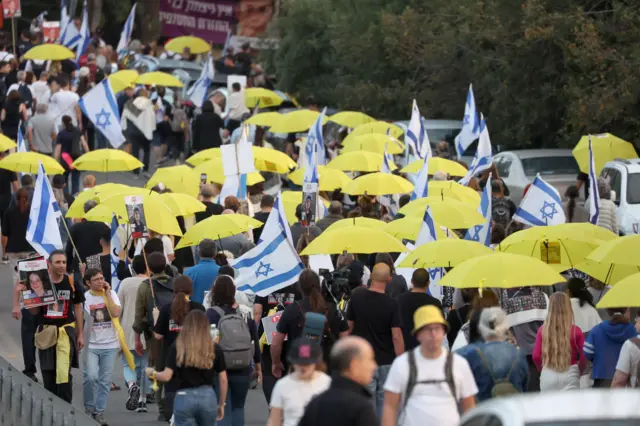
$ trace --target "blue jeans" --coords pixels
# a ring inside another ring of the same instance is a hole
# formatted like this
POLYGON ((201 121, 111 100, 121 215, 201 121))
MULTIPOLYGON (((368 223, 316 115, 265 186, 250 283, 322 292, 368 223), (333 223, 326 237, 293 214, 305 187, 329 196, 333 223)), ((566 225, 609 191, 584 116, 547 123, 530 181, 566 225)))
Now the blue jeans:
POLYGON ((85 409, 100 413, 104 412, 106 408, 112 380, 112 374, 114 369, 114 365, 119 349, 98 349, 88 348, 86 365, 84 367, 83 381, 84 403, 85 409))
POLYGON ((135 366, 135 371, 130 369, 124 355, 122 355, 123 367, 123 373, 125 381, 128 385, 129 382, 136 382, 140 388, 141 394, 144 395, 151 393, 151 383, 144 371, 148 364, 148 351, 145 351, 142 356, 138 355, 135 351, 131 351, 134 358, 135 366))
POLYGON ((201 386, 203 387, 183 389, 177 392, 174 401, 174 418, 176 426, 215 426, 217 414, 217 397, 212 386, 201 386))
POLYGON ((80 178, 81 172, 75 169, 73 170, 69 170, 65 171, 64 176, 67 181, 67 184, 70 188, 70 194, 74 194, 78 193, 81 189, 80 184, 80 178), (69 183, 69 175, 71 179, 69 183))
POLYGON ((373 379, 371 383, 367 387, 367 388, 373 396, 373 402, 379 421, 381 420, 382 411, 384 400, 384 385, 388 375, 391 365, 385 365, 381 366, 378 366, 374 373, 373 379))
POLYGON ((220 422, 220 426, 244 426, 244 407, 251 379, 251 371, 248 370, 246 374, 238 372, 233 372, 227 371, 228 383, 228 388, 224 418, 220 422))

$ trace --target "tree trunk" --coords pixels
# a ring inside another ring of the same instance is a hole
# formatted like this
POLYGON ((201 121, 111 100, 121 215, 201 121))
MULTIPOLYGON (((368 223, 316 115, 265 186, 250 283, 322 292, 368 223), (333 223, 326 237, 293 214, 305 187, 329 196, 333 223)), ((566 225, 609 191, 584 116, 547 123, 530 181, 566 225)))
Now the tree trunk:
POLYGON ((88 5, 89 10, 89 14, 90 30, 93 35, 97 28, 101 26, 103 5, 103 0, 89 0, 88 5))
POLYGON ((137 27, 140 40, 145 44, 147 44, 160 37, 161 32, 161 27, 159 14, 160 8, 160 2, 157 0, 139 0, 136 15, 136 27, 137 27))

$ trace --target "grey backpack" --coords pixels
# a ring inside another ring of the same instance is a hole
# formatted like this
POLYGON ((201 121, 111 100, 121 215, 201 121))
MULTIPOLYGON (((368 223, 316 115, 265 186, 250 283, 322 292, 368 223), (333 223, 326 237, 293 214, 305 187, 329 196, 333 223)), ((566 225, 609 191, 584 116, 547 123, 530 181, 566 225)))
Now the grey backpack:
POLYGON ((238 313, 226 314, 221 307, 216 306, 212 309, 219 314, 220 318, 217 325, 220 337, 219 344, 224 354, 225 363, 228 370, 239 370, 250 366, 254 353, 254 345, 252 341, 247 321, 242 315, 238 313))

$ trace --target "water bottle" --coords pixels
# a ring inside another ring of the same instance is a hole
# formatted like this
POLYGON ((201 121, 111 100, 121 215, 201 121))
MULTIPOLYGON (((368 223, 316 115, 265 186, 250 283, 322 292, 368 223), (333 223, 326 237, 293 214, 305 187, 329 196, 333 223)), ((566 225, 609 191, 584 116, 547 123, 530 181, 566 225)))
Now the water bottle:
POLYGON ((218 342, 219 332, 215 324, 211 324, 210 329, 210 334, 216 343, 218 342))

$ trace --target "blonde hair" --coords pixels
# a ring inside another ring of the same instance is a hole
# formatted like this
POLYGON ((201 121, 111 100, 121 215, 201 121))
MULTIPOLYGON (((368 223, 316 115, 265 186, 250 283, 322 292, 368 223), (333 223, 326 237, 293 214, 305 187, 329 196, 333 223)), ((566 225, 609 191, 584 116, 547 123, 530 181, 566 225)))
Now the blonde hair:
POLYGON ((542 360, 543 366, 558 372, 564 372, 571 366, 571 331, 573 323, 573 313, 569 297, 564 293, 559 292, 554 294, 549 298, 548 313, 544 323, 542 333, 542 360))
POLYGON ((180 367, 190 367, 207 370, 212 368, 215 357, 214 348, 214 342, 210 335, 209 322, 205 314, 201 311, 193 310, 184 318, 183 325, 176 341, 176 364, 180 367))

